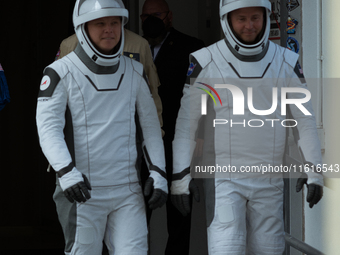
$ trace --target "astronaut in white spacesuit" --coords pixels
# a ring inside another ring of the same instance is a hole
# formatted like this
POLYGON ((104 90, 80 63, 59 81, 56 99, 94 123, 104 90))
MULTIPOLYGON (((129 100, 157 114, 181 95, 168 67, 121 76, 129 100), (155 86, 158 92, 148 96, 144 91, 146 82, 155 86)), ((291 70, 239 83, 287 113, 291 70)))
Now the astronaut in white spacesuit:
POLYGON ((202 132, 204 142, 202 158, 206 165, 214 166, 214 178, 204 179, 209 254, 257 254, 280 255, 284 252, 283 191, 282 172, 244 172, 245 169, 279 168, 283 163, 287 130, 291 125, 304 165, 310 170, 306 172, 308 178, 299 178, 296 190, 300 190, 305 183, 308 188, 307 200, 311 208, 321 199, 323 191, 323 176, 315 171, 317 165, 321 163, 321 152, 311 102, 304 99, 304 93, 287 93, 287 97, 291 101, 287 106, 287 114, 281 112, 281 99, 286 97, 282 90, 295 88, 306 92, 306 85, 301 68, 298 63, 298 55, 269 41, 271 4, 269 0, 220 0, 220 17, 225 39, 191 54, 191 62, 176 125, 175 136, 173 143, 174 173, 171 189, 173 203, 184 215, 190 212, 190 194, 199 199, 198 189, 190 173, 190 166, 195 147, 197 136, 202 140, 202 132), (206 90, 213 96, 219 96, 221 101, 201 100, 206 90), (240 101, 243 95, 250 97, 252 101, 240 101), (273 91, 277 91, 277 108, 273 97, 273 91), (206 101, 206 109, 201 105, 206 101), (287 125, 287 120, 295 122, 287 125), (303 102, 302 105, 291 102, 303 102), (222 168, 226 170, 218 172, 222 168))
POLYGON ((144 193, 152 196, 148 202, 151 209, 162 206, 166 201, 168 191, 165 170, 164 152, 160 127, 155 106, 141 64, 131 59, 121 55, 124 43, 123 28, 128 20, 128 13, 121 0, 77 0, 74 10, 73 20, 79 43, 75 51, 45 68, 39 92, 36 118, 40 142, 44 154, 57 174, 57 186, 54 196, 60 221, 65 235, 65 254, 102 254, 102 239, 106 244, 110 254, 130 254, 147 255, 147 229, 144 199, 135 165, 137 156, 136 139, 137 134, 143 137, 143 150, 150 172, 150 176, 145 185, 144 193))

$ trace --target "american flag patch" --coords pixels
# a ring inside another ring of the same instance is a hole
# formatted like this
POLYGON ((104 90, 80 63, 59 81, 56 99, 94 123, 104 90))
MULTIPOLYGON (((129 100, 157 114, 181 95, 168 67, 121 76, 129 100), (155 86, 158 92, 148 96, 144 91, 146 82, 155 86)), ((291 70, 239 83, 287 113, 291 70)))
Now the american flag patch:
POLYGON ((301 65, 299 63, 297 64, 300 74, 303 74, 303 71, 301 65))

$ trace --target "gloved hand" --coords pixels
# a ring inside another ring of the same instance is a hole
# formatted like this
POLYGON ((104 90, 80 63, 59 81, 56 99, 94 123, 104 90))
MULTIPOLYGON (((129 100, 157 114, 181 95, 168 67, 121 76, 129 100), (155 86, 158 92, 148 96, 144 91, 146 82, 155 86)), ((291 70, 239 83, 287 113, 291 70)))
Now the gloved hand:
POLYGON ((183 216, 187 216, 190 213, 191 209, 191 198, 190 194, 192 194, 194 198, 198 203, 200 200, 199 188, 198 187, 190 176, 190 174, 186 174, 182 179, 178 180, 174 180, 172 181, 171 190, 171 200, 174 206, 181 212, 183 216))
POLYGON ((88 191, 92 189, 90 184, 86 176, 78 171, 74 166, 72 170, 64 174, 60 174, 57 172, 59 178, 59 182, 62 189, 67 199, 72 203, 75 201, 79 202, 85 202, 92 197, 88 191))
POLYGON ((320 201, 323 195, 323 186, 318 185, 313 183, 307 184, 308 177, 305 173, 301 175, 301 176, 297 181, 296 188, 296 192, 300 192, 303 187, 304 184, 306 184, 308 190, 307 197, 306 199, 309 204, 310 209, 311 208, 320 201))
POLYGON ((149 177, 146 181, 144 189, 144 196, 148 196, 152 195, 148 202, 149 206, 149 208, 153 210, 159 207, 161 207, 166 203, 168 194, 168 190, 166 176, 164 171, 164 175, 160 174, 161 170, 158 171, 150 170, 150 175, 149 177))

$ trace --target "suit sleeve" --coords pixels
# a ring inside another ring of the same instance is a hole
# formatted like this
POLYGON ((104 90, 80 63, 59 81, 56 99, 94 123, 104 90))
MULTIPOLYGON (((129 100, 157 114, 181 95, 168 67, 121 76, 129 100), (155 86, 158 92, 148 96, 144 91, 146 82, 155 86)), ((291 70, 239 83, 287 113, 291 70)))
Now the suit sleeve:
POLYGON ((161 130, 157 116, 157 111, 148 86, 146 81, 144 77, 140 76, 140 83, 139 89, 137 92, 137 98, 136 102, 137 106, 137 111, 139 118, 139 122, 142 130, 143 142, 143 151, 150 170, 154 170, 158 172, 163 176, 165 176, 165 162, 164 149, 161 130))
POLYGON ((187 80, 183 89, 183 96, 181 100, 181 104, 177 119, 176 121, 175 136, 173 143, 173 166, 174 180, 178 174, 178 176, 182 176, 184 172, 186 172, 190 164, 195 147, 196 132, 199 120, 201 117, 201 100, 202 90, 197 89, 197 83, 193 82, 201 75, 202 68, 199 62, 193 57, 191 57, 191 62, 188 69, 187 80))
POLYGON ((38 99, 36 115, 36 119, 40 144, 44 154, 53 168, 58 171, 68 166, 72 161, 71 157, 64 139, 63 129, 65 124, 65 113, 67 102, 67 91, 63 80, 54 69, 48 67, 45 69, 40 88, 38 99))
MULTIPOLYGON (((323 185, 322 175, 317 170, 317 166, 322 163, 321 147, 317 132, 315 116, 312 108, 311 99, 309 101, 303 104, 303 105, 311 115, 306 115, 294 104, 288 104, 288 115, 291 115, 291 119, 295 120, 297 124, 293 129, 293 133, 295 141, 297 144, 304 166, 310 166, 304 169, 309 179, 308 181, 321 185, 323 185)), ((298 62, 294 69, 293 76, 290 81, 289 87, 293 87, 307 89, 307 85, 298 62)), ((289 93, 286 98, 293 99, 301 99, 305 98, 304 93, 289 93)))

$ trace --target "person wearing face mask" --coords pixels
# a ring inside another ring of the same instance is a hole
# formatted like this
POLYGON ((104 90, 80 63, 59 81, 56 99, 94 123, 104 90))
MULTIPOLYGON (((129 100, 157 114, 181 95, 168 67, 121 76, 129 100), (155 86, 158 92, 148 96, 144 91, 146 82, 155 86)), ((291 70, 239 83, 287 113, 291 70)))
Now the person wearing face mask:
MULTIPOLYGON (((171 183, 172 175, 172 143, 177 115, 180 105, 180 99, 182 95, 183 86, 187 76, 189 54, 204 47, 203 41, 185 34, 175 29, 172 24, 173 14, 165 0, 146 0, 143 5, 141 17, 142 23, 143 37, 149 42, 160 81, 161 84, 158 91, 161 98, 163 109, 163 130, 166 132, 163 138, 165 147, 166 161, 166 170, 169 184, 171 183)), ((191 215, 183 217, 170 201, 167 205, 167 226, 169 235, 165 252, 165 254, 188 255, 189 251, 190 229, 191 215)))

